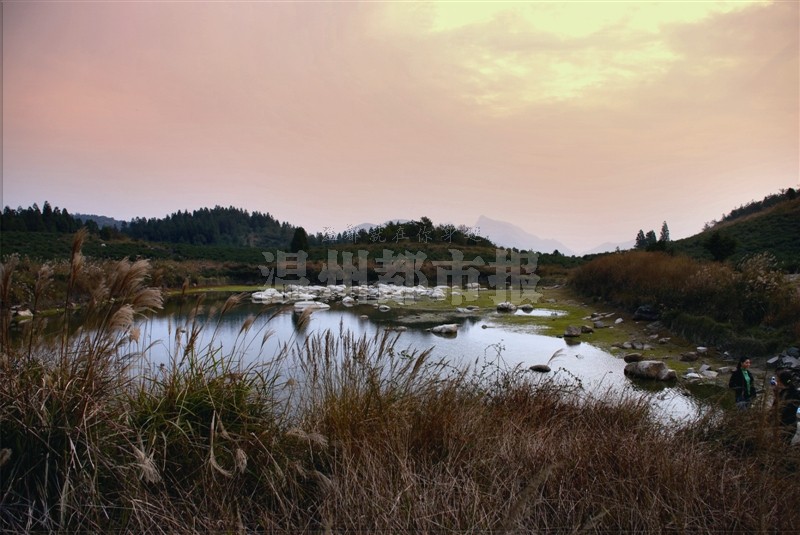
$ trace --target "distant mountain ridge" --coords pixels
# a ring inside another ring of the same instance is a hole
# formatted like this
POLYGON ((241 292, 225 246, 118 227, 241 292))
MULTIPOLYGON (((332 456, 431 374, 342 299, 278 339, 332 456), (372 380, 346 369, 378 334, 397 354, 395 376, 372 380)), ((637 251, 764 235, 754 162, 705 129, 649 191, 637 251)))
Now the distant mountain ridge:
POLYGON ((496 244, 504 247, 546 253, 551 253, 556 250, 567 256, 573 256, 575 252, 556 239, 544 239, 532 234, 517 226, 507 222, 492 219, 481 215, 475 224, 478 234, 489 239, 496 244))
POLYGON ((122 224, 128 222, 106 216, 91 214, 84 214, 76 213, 72 216, 85 222, 92 219, 97 224, 100 229, 106 226, 118 229, 122 228, 122 224))
MULTIPOLYGON (((99 228, 110 227, 120 230, 125 226, 124 234, 135 239, 204 245, 286 246, 295 227, 285 222, 281 223, 268 214, 252 213, 239 209, 218 207, 187 212, 178 212, 161 219, 136 218, 127 222, 111 217, 93 214, 68 214, 66 210, 54 209, 45 201, 43 210, 36 205, 26 209, 3 209, 1 226, 4 236, 11 232, 73 232, 81 222, 94 221, 99 228)), ((775 256, 782 268, 792 272, 800 272, 800 196, 791 188, 780 193, 735 209, 720 222, 714 221, 698 234, 670 242, 668 250, 702 259, 712 259, 706 243, 717 233, 736 242, 735 250, 727 260, 735 263, 752 254, 768 252, 775 256)), ((557 250, 565 256, 576 256, 575 252, 558 240, 541 238, 511 223, 493 219, 481 214, 470 231, 489 240, 498 246, 547 253, 557 250)), ((586 255, 632 249, 634 241, 615 243, 608 242, 577 254, 586 255)), ((348 230, 361 231, 387 225, 388 221, 382 224, 364 223, 348 230)), ((409 220, 392 219, 399 225, 409 220)))

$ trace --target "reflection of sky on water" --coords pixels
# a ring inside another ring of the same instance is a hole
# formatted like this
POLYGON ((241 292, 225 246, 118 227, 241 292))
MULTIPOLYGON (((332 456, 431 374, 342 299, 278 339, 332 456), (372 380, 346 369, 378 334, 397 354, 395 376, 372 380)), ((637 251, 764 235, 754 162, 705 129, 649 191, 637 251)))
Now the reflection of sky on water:
MULTIPOLYGON (((432 359, 445 359, 456 365, 480 366, 486 362, 500 362, 507 367, 519 366, 525 369, 536 364, 549 364, 556 379, 574 383, 579 380, 587 392, 601 394, 606 392, 639 393, 652 398, 661 416, 684 418, 695 414, 700 406, 694 397, 684 392, 681 388, 649 385, 644 389, 624 376, 625 361, 587 343, 567 344, 564 339, 537 334, 535 325, 505 326, 494 320, 497 316, 490 314, 482 318, 467 316, 458 319, 460 324, 457 336, 445 337, 433 334, 420 327, 409 325, 407 330, 399 333, 396 350, 419 351, 432 348, 432 359)), ((246 302, 219 319, 218 314, 208 320, 206 315, 210 306, 197 318, 205 318, 197 348, 209 348, 227 355, 232 351, 246 363, 274 358, 284 344, 304 343, 306 339, 327 330, 337 333, 341 330, 370 338, 388 327, 397 326, 397 310, 380 313, 371 304, 348 308, 334 305, 331 310, 313 312, 307 323, 298 329, 299 315, 288 309, 279 314, 277 307, 246 302), (253 325, 245 335, 240 331, 248 316, 256 316, 253 325), (265 341, 265 333, 272 333, 265 341)), ((186 328, 187 312, 172 302, 163 311, 141 324, 141 338, 135 350, 139 351, 152 343, 146 354, 146 361, 153 366, 168 362, 176 352, 176 329, 186 328)), ((179 336, 185 345, 188 329, 179 336)), ((220 302, 214 304, 218 311, 220 302)))

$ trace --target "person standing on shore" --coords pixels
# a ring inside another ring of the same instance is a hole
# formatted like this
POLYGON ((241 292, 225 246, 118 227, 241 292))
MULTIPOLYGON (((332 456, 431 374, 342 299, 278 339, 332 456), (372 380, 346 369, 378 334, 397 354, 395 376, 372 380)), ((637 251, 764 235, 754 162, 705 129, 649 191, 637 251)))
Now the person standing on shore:
POLYGON ((798 391, 792 374, 788 369, 783 369, 776 372, 777 379, 775 387, 775 396, 773 406, 776 412, 776 420, 779 437, 787 444, 791 444, 794 436, 797 430, 798 407, 800 407, 800 391, 798 391))
POLYGON ((735 402, 738 409, 743 410, 748 409, 756 395, 755 381, 753 375, 749 370, 751 363, 750 359, 746 357, 740 357, 736 370, 733 372, 729 381, 729 388, 734 389, 735 398, 735 402))

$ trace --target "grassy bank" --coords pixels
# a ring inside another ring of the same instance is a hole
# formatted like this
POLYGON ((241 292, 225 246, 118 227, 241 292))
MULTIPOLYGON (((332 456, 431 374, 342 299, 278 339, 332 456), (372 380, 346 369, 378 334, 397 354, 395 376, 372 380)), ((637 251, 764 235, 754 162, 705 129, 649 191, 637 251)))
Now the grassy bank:
MULTIPOLYGON (((768 410, 758 407, 746 414, 717 413, 679 428, 661 425, 639 399, 588 398, 579 386, 553 382, 496 361, 461 370, 430 359, 429 353, 399 351, 389 333, 369 340, 346 333, 322 333, 301 345, 288 346, 275 359, 243 367, 236 347, 220 351, 196 346, 200 327, 192 319, 177 327, 172 361, 162 369, 138 369, 139 335, 132 323, 137 313, 160 306, 159 292, 149 287, 148 263, 122 261, 106 271, 83 263, 78 242, 73 250, 64 302, 81 288, 90 293, 85 322, 94 329, 44 340, 35 317, 22 340, 3 337, 0 352, 0 529, 12 533, 77 531, 154 533, 195 532, 450 532, 454 531, 713 532, 789 531, 800 524, 800 498, 795 489, 800 457, 796 450, 775 441, 768 410)), ((258 344, 269 334, 250 319, 242 325, 240 344, 258 344)), ((12 266, 4 265, 0 278, 3 304, 14 283, 12 266)), ((233 294, 217 313, 221 318, 244 297, 233 294)), ((42 273, 32 296, 49 290, 48 273, 42 273)), ((7 335, 9 309, 3 306, 4 331, 7 335)))
POLYGON ((577 268, 570 279, 570 285, 588 299, 612 304, 631 312, 641 305, 648 305, 662 312, 662 321, 676 333, 700 344, 717 346, 737 355, 770 355, 800 341, 800 293, 776 267, 774 259, 765 253, 748 257, 735 266, 716 262, 699 261, 683 256, 654 252, 633 251, 603 256, 577 268))

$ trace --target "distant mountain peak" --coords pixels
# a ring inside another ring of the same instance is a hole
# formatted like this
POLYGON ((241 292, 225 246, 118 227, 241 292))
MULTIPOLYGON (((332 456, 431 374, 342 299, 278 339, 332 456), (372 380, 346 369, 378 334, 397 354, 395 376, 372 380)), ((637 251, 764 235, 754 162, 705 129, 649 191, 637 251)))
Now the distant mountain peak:
POLYGON ((493 242, 499 246, 546 253, 550 253, 556 250, 567 256, 574 255, 574 252, 562 243, 554 239, 544 239, 532 234, 517 226, 508 222, 493 219, 481 214, 475 225, 477 233, 493 242))
POLYGON ((71 216, 84 222, 92 220, 101 228, 105 226, 111 227, 119 229, 125 222, 112 217, 93 214, 84 214, 76 213, 71 216))

